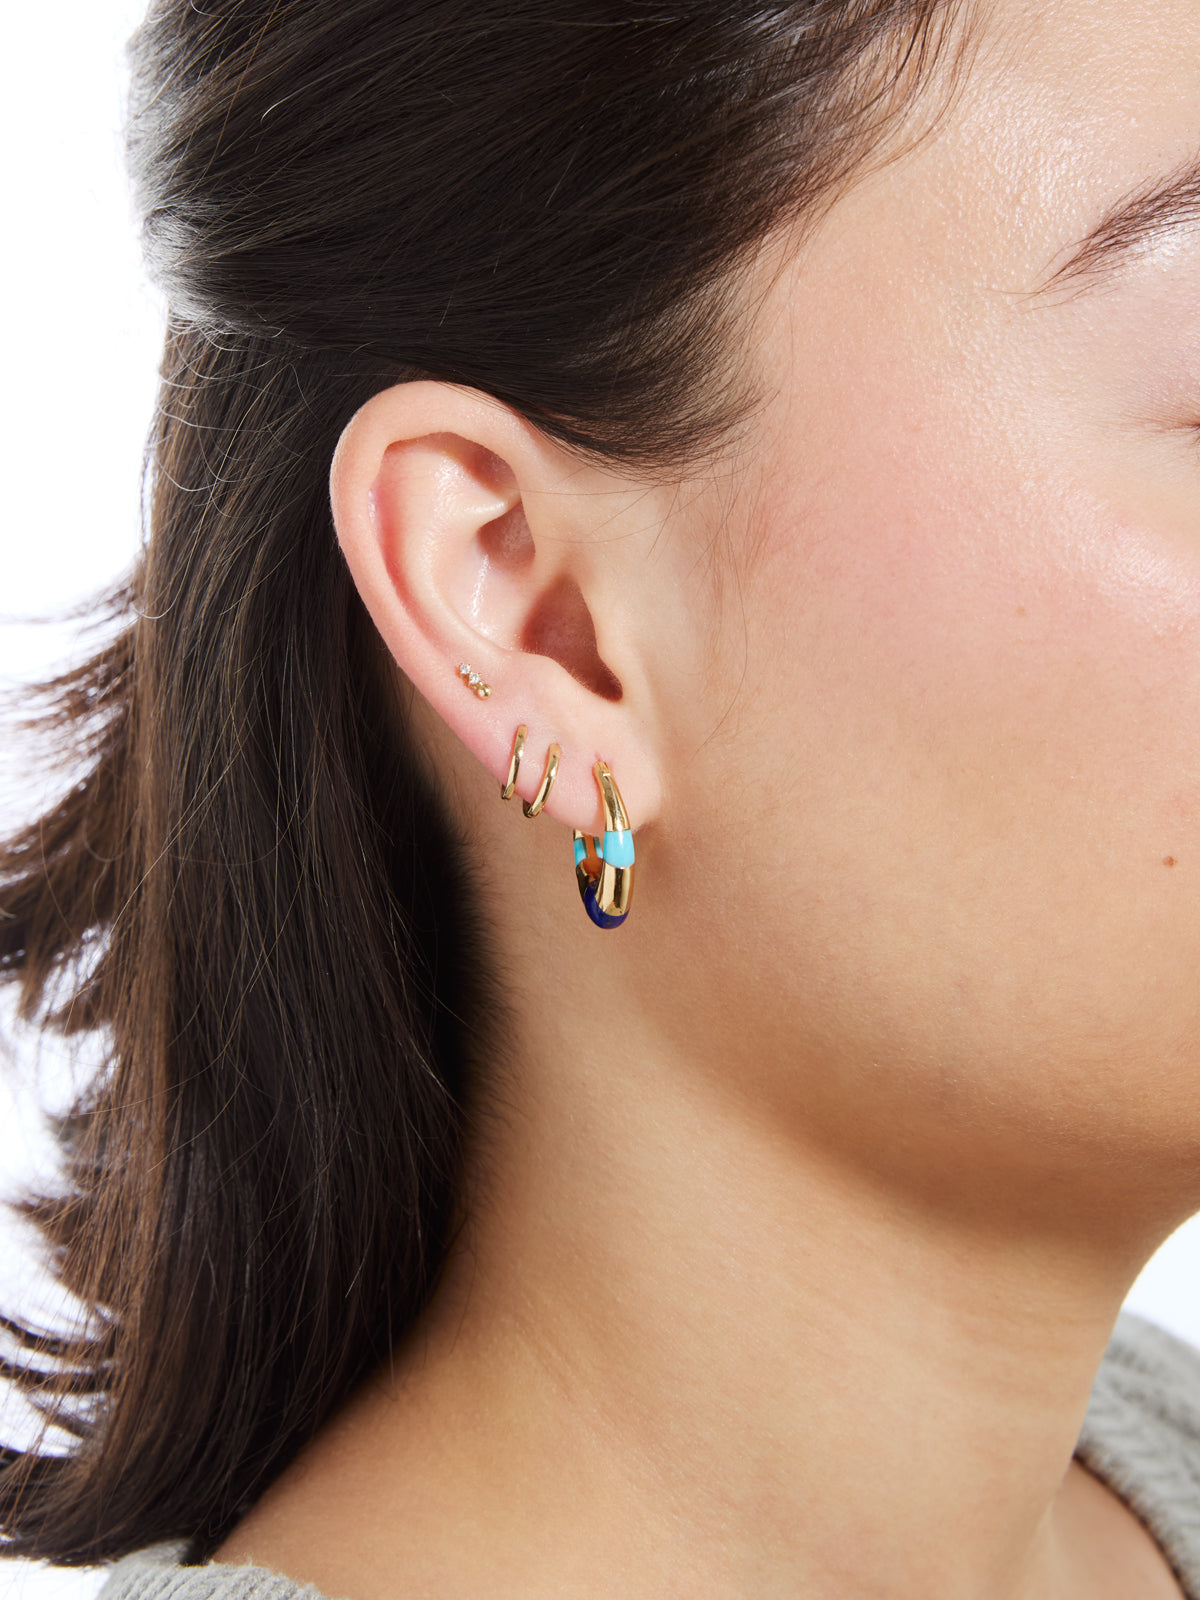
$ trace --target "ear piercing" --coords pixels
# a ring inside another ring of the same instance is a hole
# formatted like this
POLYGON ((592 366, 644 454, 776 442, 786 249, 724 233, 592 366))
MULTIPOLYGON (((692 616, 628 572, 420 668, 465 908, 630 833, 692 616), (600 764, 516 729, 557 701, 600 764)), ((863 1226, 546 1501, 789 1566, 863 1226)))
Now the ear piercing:
MULTIPOLYGON (((595 925, 605 930, 621 926, 628 914, 632 899, 635 854, 633 837, 625 807, 608 764, 598 760, 593 768, 605 821, 605 831, 602 839, 574 829, 574 853, 577 883, 586 912, 595 925)), ((522 803, 525 816, 534 817, 542 810, 554 784, 561 759, 561 748, 555 743, 549 747, 537 793, 532 801, 522 803)), ((510 801, 515 791, 528 733, 526 724, 516 728, 507 776, 500 790, 502 799, 510 801)))
POLYGON ((561 749, 557 743, 552 743, 549 747, 538 789, 533 800, 523 804, 524 815, 528 818, 536 817, 544 807, 557 776, 561 755, 561 749))
POLYGON ((508 802, 513 797, 528 731, 526 725, 519 725, 515 733, 507 776, 501 788, 501 798, 508 802))
MULTIPOLYGON (((535 818, 544 807, 556 779, 561 757, 561 747, 556 743, 552 743, 549 748, 538 789, 533 800, 522 804, 525 817, 535 818)), ((511 799, 515 790, 528 732, 526 725, 519 725, 515 733, 507 777, 501 788, 501 798, 507 801, 511 799)))
POLYGON ((607 763, 598 760, 592 769, 600 794, 605 821, 603 841, 574 829, 574 847, 577 882, 585 909, 595 925, 604 929, 619 927, 628 915, 632 899, 635 855, 633 838, 624 804, 607 763))
POLYGON ((477 672, 473 670, 468 663, 462 662, 458 667, 457 671, 458 675, 469 688, 481 699, 489 698, 492 692, 491 686, 485 683, 477 672))

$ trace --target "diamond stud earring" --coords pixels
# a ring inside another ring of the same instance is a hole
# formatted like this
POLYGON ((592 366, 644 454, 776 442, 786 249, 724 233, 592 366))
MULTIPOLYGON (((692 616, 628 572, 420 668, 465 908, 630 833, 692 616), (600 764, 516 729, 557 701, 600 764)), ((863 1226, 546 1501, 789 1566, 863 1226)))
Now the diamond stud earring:
POLYGON ((479 674, 467 663, 463 662, 459 664, 457 671, 458 677, 481 699, 487 699, 492 693, 491 686, 483 682, 479 674))

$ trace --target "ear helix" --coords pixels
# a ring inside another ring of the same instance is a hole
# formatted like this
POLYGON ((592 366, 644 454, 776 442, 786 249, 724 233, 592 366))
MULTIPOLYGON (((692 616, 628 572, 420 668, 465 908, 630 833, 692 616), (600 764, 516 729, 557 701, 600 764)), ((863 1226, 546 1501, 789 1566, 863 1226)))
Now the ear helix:
MULTIPOLYGON (((627 812, 607 762, 597 761, 593 767, 605 820, 605 831, 602 839, 574 829, 574 852, 577 882, 586 912, 595 925, 603 929, 620 927, 628 915, 632 899, 634 875, 634 844, 627 812)), ((522 804, 526 817, 534 817, 542 810, 555 782, 561 757, 560 746, 551 743, 535 798, 522 804)), ((500 790, 502 799, 510 800, 515 791, 528 733, 526 725, 521 724, 515 732, 507 776, 500 790)))

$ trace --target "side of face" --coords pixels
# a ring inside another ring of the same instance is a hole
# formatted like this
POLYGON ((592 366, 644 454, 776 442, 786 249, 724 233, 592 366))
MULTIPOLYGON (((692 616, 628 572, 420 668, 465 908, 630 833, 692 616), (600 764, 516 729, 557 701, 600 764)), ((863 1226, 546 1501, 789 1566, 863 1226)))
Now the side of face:
POLYGON ((863 178, 798 249, 764 296, 754 350, 768 397, 744 451, 740 488, 716 494, 738 571, 722 596, 723 625, 696 664, 704 688, 678 707, 676 808, 694 848, 739 885, 705 935, 740 981, 718 1008, 700 984, 680 996, 680 1016, 707 1013, 747 1091, 830 1142, 859 1141, 866 1159, 886 1165, 939 1144, 956 1163, 992 1153, 1041 1171, 1106 1170, 1170 1186, 1184 1211, 1200 1203, 1200 226, 1173 230, 1127 256, 1102 280, 1039 292, 1071 246, 1126 194, 1168 175, 1200 147, 1200 6, 1193 0, 1057 0, 1051 7, 1007 0, 991 9, 949 115, 910 151, 863 178))

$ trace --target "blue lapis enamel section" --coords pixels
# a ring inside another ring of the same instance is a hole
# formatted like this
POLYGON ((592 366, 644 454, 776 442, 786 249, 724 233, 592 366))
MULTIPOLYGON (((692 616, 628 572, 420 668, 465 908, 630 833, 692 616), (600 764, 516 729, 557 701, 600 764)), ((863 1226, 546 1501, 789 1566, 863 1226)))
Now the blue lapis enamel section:
POLYGON ((589 884, 583 895, 583 903, 588 915, 595 925, 603 929, 617 928, 623 924, 628 914, 620 915, 611 915, 600 909, 596 896, 594 882, 589 884))

